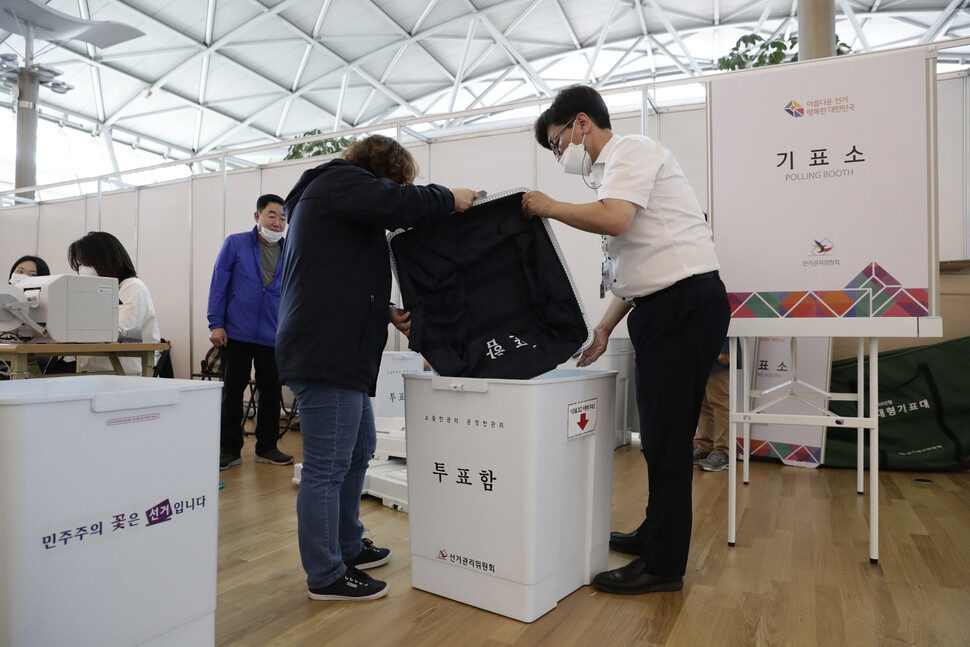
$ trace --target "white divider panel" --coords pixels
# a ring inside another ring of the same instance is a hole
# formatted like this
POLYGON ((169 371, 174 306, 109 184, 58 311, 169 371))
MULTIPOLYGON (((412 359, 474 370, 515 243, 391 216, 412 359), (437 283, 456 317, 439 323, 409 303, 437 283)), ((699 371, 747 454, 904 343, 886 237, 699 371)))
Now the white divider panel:
POLYGON ((255 200, 260 194, 273 193, 285 199, 304 171, 311 169, 333 158, 335 156, 319 156, 308 158, 297 162, 291 161, 262 168, 261 174, 260 189, 253 195, 248 213, 252 227, 252 214, 255 208, 255 200))
POLYGON ((40 232, 38 248, 38 255, 48 263, 52 274, 72 273, 67 260, 67 252, 70 244, 87 233, 85 226, 85 207, 83 198, 74 198, 69 200, 45 203, 40 205, 40 232))
MULTIPOLYGON (((0 210, 0 267, 4 273, 8 272, 15 261, 23 255, 37 255, 38 243, 38 234, 37 221, 39 209, 35 206, 25 206, 23 207, 14 207, 0 210)), ((2 279, 5 283, 10 276, 4 274, 2 279)), ((50 258, 44 260, 50 262, 50 258)))
POLYGON ((85 223, 84 228, 86 232, 97 230, 99 214, 97 193, 82 197, 85 211, 85 223))
MULTIPOLYGON (((119 239, 128 252, 140 274, 140 259, 137 253, 136 244, 138 220, 137 207, 138 196, 135 190, 120 192, 102 193, 101 206, 100 230, 110 233, 119 239)), ((98 230, 97 195, 92 202, 89 198, 87 222, 85 232, 98 230)))
MULTIPOLYGON (((225 230, 221 232, 222 222, 221 201, 212 215, 217 218, 220 234, 213 250, 210 264, 207 270, 211 277, 212 265, 224 239, 232 234, 251 230, 255 223, 253 216, 256 210, 256 203, 259 196, 264 193, 278 193, 271 188, 267 189, 263 183, 263 190, 260 190, 260 171, 255 169, 228 172, 226 179, 225 212, 225 230)), ((220 174, 217 191, 221 200, 223 188, 220 174)))
POLYGON ((464 187, 496 193, 519 186, 529 186, 532 180, 532 162, 534 142, 530 130, 523 129, 515 132, 485 135, 436 142, 431 145, 431 161, 428 169, 422 169, 430 177, 430 181, 450 187, 464 187))
POLYGON ((430 164, 430 146, 422 142, 414 142, 403 145, 411 154, 418 166, 418 173, 413 183, 421 185, 429 183, 428 177, 430 164))
POLYGON ((160 335, 172 343, 172 360, 176 378, 188 378, 189 366, 189 253, 191 238, 189 215, 190 203, 188 181, 172 182, 141 189, 139 198, 138 275, 147 285, 155 306, 160 335))
POLYGON ((939 161, 938 172, 939 194, 939 234, 940 260, 960 260, 970 258, 970 250, 966 247, 968 239, 967 228, 970 224, 967 216, 968 210, 966 188, 968 173, 966 166, 966 151, 967 139, 966 124, 968 109, 966 102, 967 76, 938 81, 938 151, 939 161))
MULTIPOLYGON (((192 253, 193 275, 191 281, 193 311, 191 316, 192 346, 190 353, 179 353, 180 368, 187 356, 190 356, 187 376, 199 370, 201 360, 211 346, 206 315, 209 286, 215 261, 224 239, 222 230, 223 196, 223 179, 221 174, 197 179, 193 182, 192 201, 193 223, 193 244, 192 253)), ((230 186, 243 192, 243 187, 235 187, 234 176, 230 175, 227 179, 230 186)), ((248 171, 250 178, 255 179, 256 171, 248 171)))
POLYGON ((702 208, 707 209, 708 200, 707 179, 707 114, 705 106, 695 106, 662 113, 656 117, 659 121, 658 140, 673 153, 695 193, 702 208))

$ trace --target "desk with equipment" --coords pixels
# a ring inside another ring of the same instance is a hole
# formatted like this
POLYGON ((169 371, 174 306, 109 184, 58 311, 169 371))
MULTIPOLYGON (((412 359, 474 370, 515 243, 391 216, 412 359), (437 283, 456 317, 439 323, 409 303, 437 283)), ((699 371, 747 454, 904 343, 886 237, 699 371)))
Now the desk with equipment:
POLYGON ((30 359, 64 356, 105 356, 110 359, 114 374, 125 375, 119 357, 140 357, 142 361, 142 376, 153 376, 154 352, 166 350, 168 344, 154 343, 119 343, 119 312, 118 283, 115 278, 68 275, 32 276, 16 285, 0 285, 0 331, 7 339, 7 343, 0 343, 0 361, 9 366, 10 378, 17 379, 42 375, 38 367, 30 368, 30 359))

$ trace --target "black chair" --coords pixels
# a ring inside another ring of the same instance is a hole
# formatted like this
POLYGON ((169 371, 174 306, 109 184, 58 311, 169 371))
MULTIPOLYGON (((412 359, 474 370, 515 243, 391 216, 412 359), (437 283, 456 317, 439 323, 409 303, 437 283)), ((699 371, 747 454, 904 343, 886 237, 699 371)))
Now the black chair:
MULTIPOLYGON (((221 364, 222 347, 211 346, 200 363, 200 372, 192 374, 192 377, 204 380, 223 379, 221 364)), ((254 435, 254 433, 245 429, 246 421, 255 418, 258 405, 258 390, 253 379, 248 382, 248 394, 241 423, 243 435, 254 435)), ((298 420, 294 427, 293 419, 295 407, 295 402, 293 409, 287 413, 284 406, 284 412, 288 415, 286 426, 280 431, 280 438, 290 429, 298 428, 298 420)))
POLYGON ((153 373, 153 377, 158 378, 165 378, 174 379, 174 370, 170 355, 171 349, 171 343, 164 339, 160 339, 161 343, 165 343, 169 346, 160 353, 159 359, 154 367, 153 373))

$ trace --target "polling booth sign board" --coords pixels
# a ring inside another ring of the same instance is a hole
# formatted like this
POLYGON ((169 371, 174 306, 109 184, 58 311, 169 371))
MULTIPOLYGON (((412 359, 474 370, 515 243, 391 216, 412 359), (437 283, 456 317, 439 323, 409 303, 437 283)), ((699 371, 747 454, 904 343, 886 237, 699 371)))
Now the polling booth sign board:
POLYGON ((851 60, 832 59, 725 78, 712 82, 713 227, 734 319, 813 319, 818 320, 912 318, 930 315, 930 260, 936 244, 929 216, 931 145, 928 135, 928 93, 933 91, 925 47, 851 60))
MULTIPOLYGON (((935 168, 934 95, 935 49, 923 47, 870 55, 839 57, 729 75, 711 82, 712 225, 732 312, 731 337, 914 337, 930 332, 934 326, 920 324, 935 319, 935 168)), ((818 464, 822 450, 823 426, 804 430, 795 443, 808 463, 818 464)), ((823 389, 828 387, 828 361, 803 364, 798 377, 823 389)), ((773 438, 770 425, 760 425, 761 441, 792 447, 788 430, 773 438)))

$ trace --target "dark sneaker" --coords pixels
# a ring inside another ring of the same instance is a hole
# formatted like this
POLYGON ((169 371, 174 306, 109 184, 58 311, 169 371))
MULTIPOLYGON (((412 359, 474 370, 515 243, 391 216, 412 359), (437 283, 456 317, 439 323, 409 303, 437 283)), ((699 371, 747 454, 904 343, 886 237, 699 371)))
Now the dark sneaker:
POLYGON ((374 579, 352 566, 348 565, 345 574, 340 578, 326 587, 308 589, 308 596, 314 600, 344 600, 353 601, 378 599, 386 595, 389 587, 386 582, 374 579))
POLYGON ((710 452, 706 451, 702 449, 698 446, 694 446, 693 451, 693 461, 695 464, 705 459, 709 456, 710 452))
POLYGON ((220 454, 220 470, 224 470, 229 468, 233 466, 241 464, 241 457, 238 455, 220 454))
POLYGON ((371 540, 367 538, 362 539, 364 547, 360 554, 353 559, 345 563, 349 566, 361 570, 373 568, 387 563, 391 557, 391 553, 390 549, 376 547, 371 540))
POLYGON ((729 457, 725 452, 714 450, 709 455, 707 458, 698 463, 702 470, 711 472, 724 470, 729 468, 729 457))
POLYGON ((270 463, 276 465, 288 465, 294 463, 294 457, 286 454, 274 448, 274 449, 264 453, 255 455, 255 462, 260 463, 270 463))

